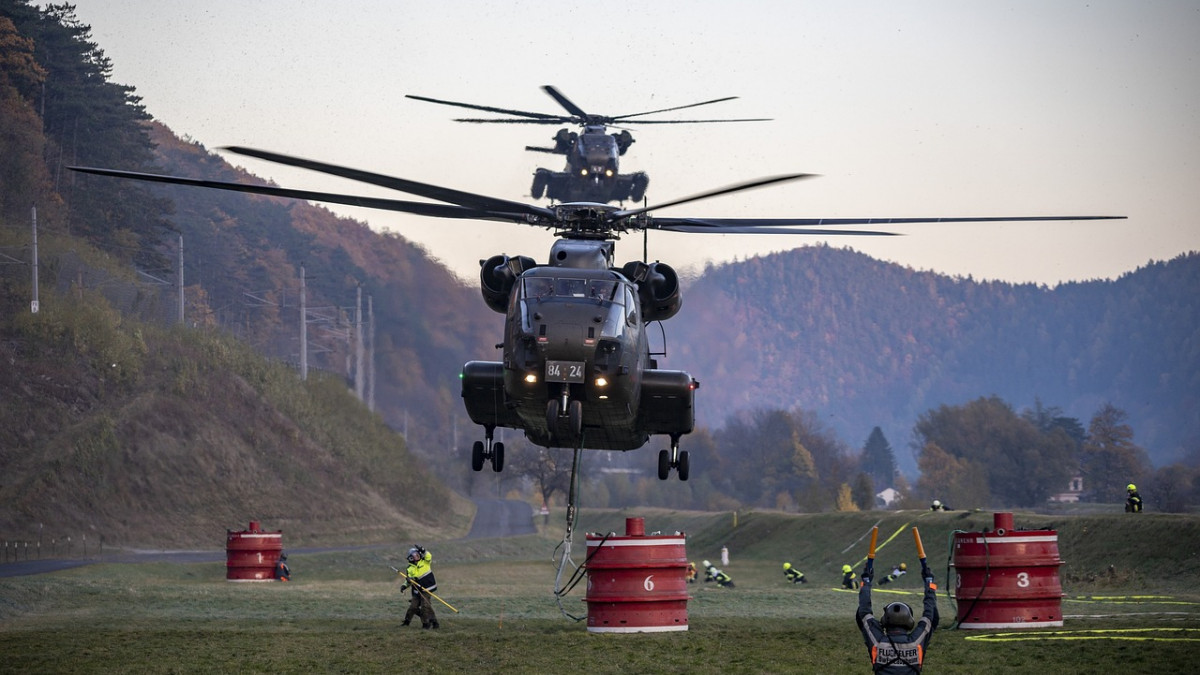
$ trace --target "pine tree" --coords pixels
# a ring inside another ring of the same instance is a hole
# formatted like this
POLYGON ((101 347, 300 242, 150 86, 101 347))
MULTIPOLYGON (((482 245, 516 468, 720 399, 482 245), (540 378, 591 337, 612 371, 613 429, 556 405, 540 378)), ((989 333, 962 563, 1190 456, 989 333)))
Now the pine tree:
POLYGON ((861 459, 862 470, 869 475, 878 491, 894 486, 896 471, 896 465, 893 452, 880 427, 876 426, 872 430, 863 448, 861 459))

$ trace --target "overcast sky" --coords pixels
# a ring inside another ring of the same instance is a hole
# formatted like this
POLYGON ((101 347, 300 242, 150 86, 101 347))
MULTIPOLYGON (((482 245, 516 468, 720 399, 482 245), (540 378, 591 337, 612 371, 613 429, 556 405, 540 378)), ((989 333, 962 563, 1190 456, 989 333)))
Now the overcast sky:
MULTIPOLYGON (((406 2, 76 0, 78 15, 113 62, 113 81, 134 86, 150 113, 179 134, 208 146, 246 145, 511 199, 528 199, 531 175, 539 165, 561 171, 562 157, 525 152, 524 145, 548 145, 555 126, 460 124, 450 119, 471 112, 405 99, 408 94, 556 114, 562 111, 539 87, 551 83, 589 113, 620 115, 734 95, 738 100, 657 117, 773 117, 762 123, 630 127, 637 141, 621 161, 622 171, 648 172, 650 204, 761 176, 800 171, 823 177, 664 210, 661 215, 727 217, 835 217, 1125 215, 1128 221, 903 226, 904 238, 834 238, 830 242, 919 269, 984 279, 1043 283, 1117 277, 1149 262, 1200 249, 1200 3, 1192 1, 893 2, 719 1, 578 3, 559 0, 406 2)), ((476 278, 479 259, 501 252, 545 259, 552 236, 545 231, 498 223, 467 223, 336 207, 338 211, 418 242, 465 278, 476 278)), ((809 237, 652 233, 649 256, 686 269, 820 241, 809 237)), ((231 162, 290 187, 392 195, 333 178, 227 155, 231 162)), ((640 257, 641 238, 627 238, 617 248, 619 262, 640 257)))

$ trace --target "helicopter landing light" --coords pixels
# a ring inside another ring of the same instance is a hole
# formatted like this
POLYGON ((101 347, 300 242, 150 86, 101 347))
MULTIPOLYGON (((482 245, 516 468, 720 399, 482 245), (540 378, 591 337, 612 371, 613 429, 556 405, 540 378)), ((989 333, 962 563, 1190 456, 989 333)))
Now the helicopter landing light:
POLYGON ((587 168, 583 168, 579 171, 581 176, 585 176, 589 175, 589 171, 587 168))
POLYGON ((598 376, 600 377, 595 378, 594 383, 597 387, 606 387, 608 383, 608 379, 602 376, 598 376))
POLYGON ((614 174, 613 170, 608 168, 605 172, 605 176, 611 178, 614 174))
POLYGON ((523 380, 527 383, 532 384, 537 383, 538 377, 536 373, 527 373, 523 380))

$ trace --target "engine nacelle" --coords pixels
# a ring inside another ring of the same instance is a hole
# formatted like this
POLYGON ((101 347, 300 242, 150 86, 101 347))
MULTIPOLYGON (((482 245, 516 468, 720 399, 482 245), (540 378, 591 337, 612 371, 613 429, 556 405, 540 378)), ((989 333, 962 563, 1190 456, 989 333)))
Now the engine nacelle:
POLYGON ((496 255, 481 262, 480 282, 482 295, 488 307, 499 313, 506 313, 510 295, 517 279, 523 272, 536 266, 536 262, 531 258, 525 256, 509 257, 505 255, 496 255))
POLYGON ((623 274, 637 284, 643 320, 647 322, 665 320, 674 316, 681 309, 682 301, 677 273, 669 265, 659 262, 647 264, 635 261, 626 264, 622 270, 623 274))

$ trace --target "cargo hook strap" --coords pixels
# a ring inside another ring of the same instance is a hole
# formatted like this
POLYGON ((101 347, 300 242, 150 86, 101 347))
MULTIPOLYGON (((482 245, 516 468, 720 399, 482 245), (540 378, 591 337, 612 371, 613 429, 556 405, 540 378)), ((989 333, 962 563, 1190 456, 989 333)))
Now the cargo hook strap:
POLYGON ((552 558, 556 562, 557 570, 555 578, 554 595, 560 611, 566 617, 577 622, 587 617, 574 616, 565 609, 562 602, 563 598, 581 580, 586 568, 586 563, 582 566, 576 564, 571 556, 573 533, 577 511, 579 472, 583 443, 582 436, 574 451, 568 498, 565 536, 556 548, 552 558), (568 564, 573 569, 571 577, 564 585, 563 576, 568 564))

